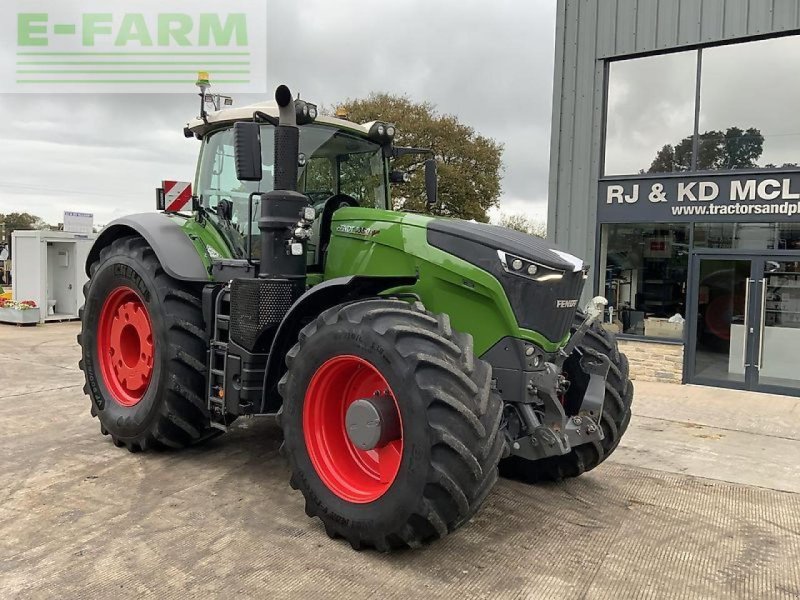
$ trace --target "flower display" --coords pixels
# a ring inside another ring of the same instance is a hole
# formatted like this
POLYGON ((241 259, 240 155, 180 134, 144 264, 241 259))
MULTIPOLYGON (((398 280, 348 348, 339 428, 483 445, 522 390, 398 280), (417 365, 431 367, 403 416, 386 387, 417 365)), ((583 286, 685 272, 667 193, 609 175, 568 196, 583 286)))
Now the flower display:
POLYGON ((31 300, 24 300, 18 302, 1 298, 0 299, 0 308, 4 308, 18 310, 28 310, 38 308, 36 303, 31 300))

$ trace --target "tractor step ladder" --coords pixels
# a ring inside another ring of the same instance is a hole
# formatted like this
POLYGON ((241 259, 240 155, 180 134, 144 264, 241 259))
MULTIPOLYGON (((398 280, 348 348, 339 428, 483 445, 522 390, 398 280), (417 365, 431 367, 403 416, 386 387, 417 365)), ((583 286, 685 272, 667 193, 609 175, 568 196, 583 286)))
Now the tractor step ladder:
POLYGON ((226 403, 224 395, 225 381, 225 370, 228 342, 227 344, 230 320, 230 289, 226 286, 217 296, 215 302, 215 312, 213 332, 210 342, 208 362, 209 366, 207 395, 208 399, 208 408, 210 415, 212 427, 224 431, 228 430, 226 403))

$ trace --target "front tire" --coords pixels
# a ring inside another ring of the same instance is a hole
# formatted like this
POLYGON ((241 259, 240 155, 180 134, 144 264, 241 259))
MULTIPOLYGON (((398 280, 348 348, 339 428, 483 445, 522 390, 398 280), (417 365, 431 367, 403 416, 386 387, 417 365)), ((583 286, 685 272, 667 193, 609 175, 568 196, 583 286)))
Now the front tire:
MULTIPOLYGON (((568 415, 577 414, 588 378, 577 363, 583 353, 607 355, 611 362, 606 381, 606 388, 600 425, 604 434, 604 440, 575 446, 568 454, 531 461, 518 456, 511 456, 500 463, 500 472, 502 476, 531 483, 542 481, 557 481, 578 476, 595 468, 611 455, 618 445, 630 422, 634 387, 629 378, 629 367, 627 357, 620 352, 614 335, 595 322, 584 338, 581 344, 565 363, 565 373, 571 384, 565 399, 565 410, 568 415)), ((586 316, 578 311, 572 329, 573 333, 586 316)))
POLYGON ((285 436, 284 450, 291 468, 291 485, 305 496, 307 515, 320 518, 329 537, 345 537, 354 548, 374 547, 381 551, 418 545, 444 536, 468 520, 479 508, 497 479, 497 464, 506 451, 505 436, 501 433, 502 401, 491 389, 491 366, 473 356, 471 336, 452 331, 447 315, 434 316, 422 307, 397 300, 375 299, 332 307, 303 329, 298 342, 287 355, 288 370, 278 386, 284 401, 279 418, 285 436), (388 408, 396 411, 398 424, 383 443, 365 452, 357 447, 347 429, 349 406, 356 400, 383 396, 388 408))
POLYGON ((83 350, 79 365, 86 378, 84 392, 90 397, 92 415, 98 417, 102 434, 110 435, 115 444, 132 452, 162 447, 177 448, 184 447, 214 435, 205 402, 207 337, 205 331, 199 287, 186 284, 166 275, 153 250, 143 238, 136 236, 127 236, 116 240, 101 250, 99 258, 90 268, 91 276, 84 289, 85 305, 81 312, 82 328, 77 340, 83 350))

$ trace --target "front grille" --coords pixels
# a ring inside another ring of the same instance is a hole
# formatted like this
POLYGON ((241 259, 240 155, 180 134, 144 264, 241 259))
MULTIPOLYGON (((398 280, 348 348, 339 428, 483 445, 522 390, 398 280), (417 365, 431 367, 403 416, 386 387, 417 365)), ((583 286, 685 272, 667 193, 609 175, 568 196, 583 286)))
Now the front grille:
POLYGON ((553 342, 561 341, 568 333, 572 325, 577 305, 576 301, 580 298, 584 283, 583 272, 564 272, 562 279, 543 282, 538 282, 508 273, 499 273, 498 277, 507 295, 520 327, 538 332, 553 342))
POLYGON ((276 329, 283 319, 296 299, 305 291, 305 279, 234 279, 231 285, 230 339, 247 350, 253 352, 262 352, 267 350, 276 329))

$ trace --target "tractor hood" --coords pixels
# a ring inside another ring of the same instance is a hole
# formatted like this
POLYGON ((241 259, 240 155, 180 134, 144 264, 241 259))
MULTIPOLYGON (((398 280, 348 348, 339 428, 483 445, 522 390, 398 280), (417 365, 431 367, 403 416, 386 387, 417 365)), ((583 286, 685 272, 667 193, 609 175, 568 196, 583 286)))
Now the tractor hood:
POLYGON ((503 227, 481 223, 454 220, 434 219, 428 223, 429 238, 440 236, 453 236, 471 244, 476 244, 491 249, 504 251, 536 263, 540 265, 564 272, 576 272, 584 270, 584 264, 582 260, 560 250, 548 241, 541 238, 503 227))
POLYGON ((433 219, 427 223, 427 240, 429 244, 491 273, 502 284, 520 327, 540 333, 553 342, 561 340, 568 335, 587 274, 587 269, 581 259, 560 250, 546 240, 510 229, 486 224, 444 219, 433 219))

